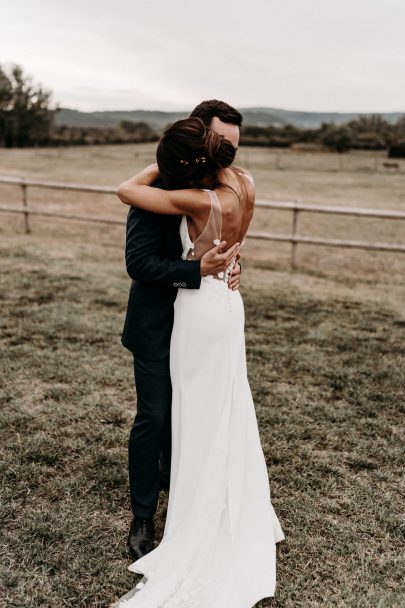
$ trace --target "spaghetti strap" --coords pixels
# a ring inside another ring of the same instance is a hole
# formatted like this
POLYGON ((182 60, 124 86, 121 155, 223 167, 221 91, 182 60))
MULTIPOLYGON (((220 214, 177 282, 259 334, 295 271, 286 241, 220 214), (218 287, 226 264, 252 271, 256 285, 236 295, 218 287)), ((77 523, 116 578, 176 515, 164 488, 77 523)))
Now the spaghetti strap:
POLYGON ((220 202, 216 192, 212 190, 208 190, 211 201, 210 223, 211 235, 211 241, 215 244, 219 244, 221 240, 222 228, 222 211, 220 202))
MULTIPOLYGON (((200 234, 192 242, 189 236, 187 242, 192 245, 193 253, 192 252, 193 257, 198 255, 200 252, 204 253, 214 245, 219 244, 221 240, 222 222, 222 214, 220 202, 215 192, 207 189, 200 189, 208 192, 210 199, 210 213, 206 224, 200 234)), ((188 230, 188 221, 187 223, 187 232, 188 230)))

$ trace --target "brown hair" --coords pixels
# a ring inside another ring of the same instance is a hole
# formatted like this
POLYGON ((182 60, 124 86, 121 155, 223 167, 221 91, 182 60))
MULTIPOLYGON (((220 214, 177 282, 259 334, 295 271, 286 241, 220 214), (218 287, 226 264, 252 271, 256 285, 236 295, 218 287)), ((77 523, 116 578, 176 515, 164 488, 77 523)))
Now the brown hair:
POLYGON ((239 126, 241 126, 243 118, 240 112, 225 102, 213 99, 215 100, 207 100, 202 102, 194 108, 190 115, 190 118, 197 117, 201 119, 206 126, 210 126, 213 118, 218 117, 221 121, 239 126))
POLYGON ((234 160, 236 151, 233 145, 221 135, 206 126, 200 118, 188 118, 176 122, 166 129, 158 145, 156 157, 161 177, 165 186, 170 188, 205 187, 212 189, 218 186, 217 173, 219 169, 229 167, 234 160))

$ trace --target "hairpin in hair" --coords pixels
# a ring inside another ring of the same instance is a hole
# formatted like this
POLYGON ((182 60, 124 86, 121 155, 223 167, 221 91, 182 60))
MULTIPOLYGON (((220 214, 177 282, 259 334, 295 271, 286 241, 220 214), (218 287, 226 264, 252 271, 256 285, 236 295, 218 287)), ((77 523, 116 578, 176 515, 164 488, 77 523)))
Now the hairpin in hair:
MULTIPOLYGON (((200 156, 202 157, 196 157, 195 159, 195 163, 198 164, 201 162, 201 163, 205 163, 207 159, 206 158, 205 156, 200 156)), ((186 166, 190 164, 190 162, 184 159, 181 159, 180 162, 181 165, 186 166)))

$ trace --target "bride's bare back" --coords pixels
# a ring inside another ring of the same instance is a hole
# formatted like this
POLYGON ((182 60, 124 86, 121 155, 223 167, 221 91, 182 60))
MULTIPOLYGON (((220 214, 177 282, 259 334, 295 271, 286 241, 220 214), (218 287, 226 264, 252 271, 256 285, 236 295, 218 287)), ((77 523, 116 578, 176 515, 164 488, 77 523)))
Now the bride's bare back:
POLYGON ((212 247, 212 243, 218 239, 227 242, 227 247, 243 242, 253 215, 254 205, 254 187, 253 180, 249 173, 239 168, 229 168, 221 171, 218 176, 221 186, 212 191, 218 204, 211 204, 203 215, 199 213, 190 217, 189 232, 191 240, 195 245, 194 255, 199 259, 206 251, 212 247))

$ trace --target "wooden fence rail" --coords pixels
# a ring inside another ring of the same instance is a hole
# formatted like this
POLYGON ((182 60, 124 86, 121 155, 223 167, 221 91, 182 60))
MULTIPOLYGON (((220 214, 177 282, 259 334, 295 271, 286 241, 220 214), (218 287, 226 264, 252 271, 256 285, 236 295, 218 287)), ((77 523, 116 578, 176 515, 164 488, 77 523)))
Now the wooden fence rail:
MULTIPOLYGON (((255 231, 249 231, 248 238, 291 243, 291 268, 295 270, 297 262, 297 248, 299 243, 323 246, 397 252, 405 253, 405 243, 392 243, 334 239, 325 239, 320 237, 299 235, 298 231, 299 223, 299 213, 315 213, 354 216, 361 218, 374 218, 394 220, 405 220, 405 212, 394 210, 388 210, 304 204, 298 201, 256 200, 256 206, 262 208, 283 210, 292 212, 292 228, 290 234, 283 234, 255 231)), ((95 216, 69 214, 37 209, 29 206, 28 188, 42 188, 105 194, 116 194, 116 188, 109 187, 35 180, 16 177, 0 176, 0 183, 19 186, 22 192, 22 207, 15 207, 8 205, 0 205, 0 212, 23 214, 25 233, 31 233, 30 220, 30 215, 46 216, 77 221, 103 223, 119 225, 125 224, 126 220, 95 216)))

